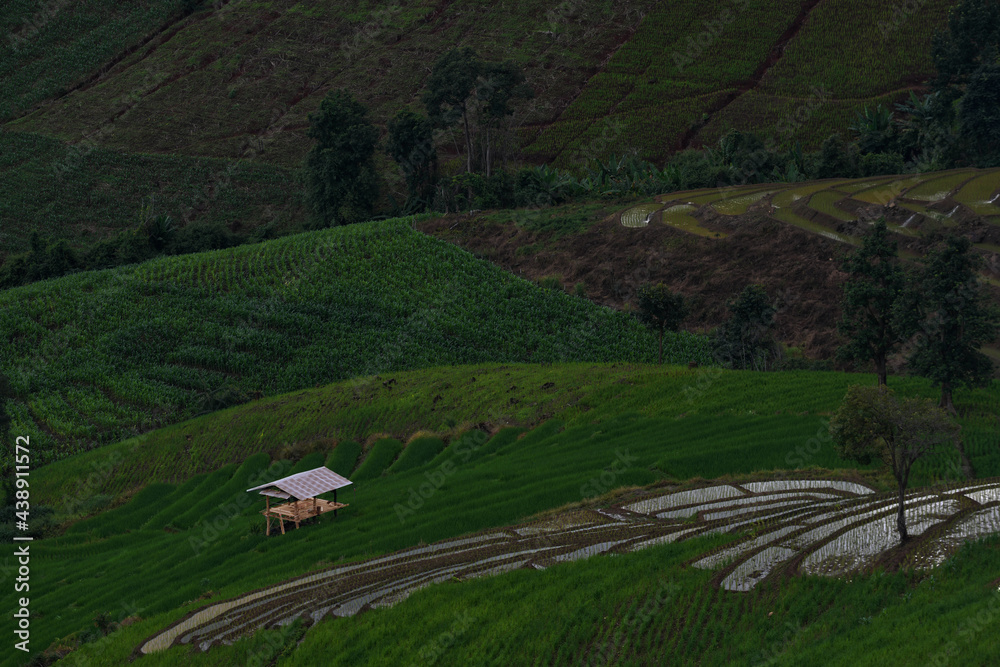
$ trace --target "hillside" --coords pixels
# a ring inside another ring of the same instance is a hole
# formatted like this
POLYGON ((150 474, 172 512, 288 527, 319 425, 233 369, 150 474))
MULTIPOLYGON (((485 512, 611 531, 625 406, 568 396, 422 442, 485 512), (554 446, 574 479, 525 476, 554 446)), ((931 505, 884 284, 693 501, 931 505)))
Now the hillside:
MULTIPOLYGON (((16 398, 11 408, 14 430, 31 436, 37 463, 112 442, 255 396, 271 395, 342 379, 428 366, 480 362, 656 360, 655 336, 629 315, 524 281, 453 246, 414 231, 409 220, 392 220, 302 234, 227 250, 166 258, 112 270, 82 273, 0 292, 0 368, 10 378, 16 398)), ((667 341, 667 358, 676 362, 711 361, 705 338, 680 333, 667 341)))
POLYGON ((0 131, 0 254, 0 258, 29 249, 31 234, 66 240, 71 247, 80 251, 122 232, 140 229, 145 207, 153 214, 172 215, 177 225, 217 225, 237 233, 268 227, 273 235, 295 230, 305 215, 300 193, 288 185, 295 182, 296 174, 290 170, 260 162, 198 158, 130 152, 70 144, 40 135, 0 131))
MULTIPOLYGON (((916 175, 764 184, 668 193, 626 209, 573 204, 551 209, 483 212, 472 217, 454 216, 427 219, 418 225, 422 231, 458 245, 513 272, 537 280, 554 276, 569 290, 580 284, 589 300, 619 309, 635 301, 635 291, 642 282, 662 282, 689 298, 692 308, 684 327, 705 332, 728 317, 725 303, 749 283, 763 284, 778 306, 776 334, 780 340, 814 358, 831 360, 841 340, 836 331, 844 276, 837 260, 857 246, 870 221, 885 216, 903 257, 910 260, 923 256, 944 233, 957 233, 970 239, 985 264, 982 276, 997 303, 1000 299, 1000 170, 961 169, 916 175)), ((1000 359, 1000 340, 985 352, 1000 359)))
POLYGON ((232 158, 247 155, 287 166, 297 165, 308 148, 307 117, 329 90, 345 86, 371 107, 380 124, 415 100, 437 56, 455 46, 472 46, 491 59, 512 59, 522 65, 538 97, 517 118, 520 140, 531 160, 570 164, 582 157, 633 147, 649 159, 660 159, 678 147, 714 141, 726 128, 781 131, 781 140, 797 139, 814 148, 833 130, 841 131, 863 105, 898 100, 931 74, 927 43, 952 2, 932 0, 894 24, 896 7, 845 0, 728 3, 577 0, 556 5, 534 1, 508 6, 472 2, 353 3, 276 0, 265 3, 195 3, 195 12, 183 19, 177 12, 157 30, 152 28, 182 2, 160 1, 144 12, 106 9, 107 2, 95 2, 94 15, 111 14, 130 26, 102 44, 103 51, 89 47, 85 21, 68 22, 64 7, 36 30, 39 46, 58 38, 73 43, 80 57, 61 59, 32 52, 8 54, 14 73, 23 61, 47 68, 49 84, 36 90, 32 79, 8 72, 3 82, 13 103, 7 111, 7 128, 48 134, 76 142, 84 138, 109 148, 232 158), (809 112, 789 134, 780 129, 786 116, 795 117, 807 101, 809 112))
MULTIPOLYGON (((39 590, 33 601, 35 641, 44 646, 85 626, 97 613, 140 616, 140 624, 87 648, 88 655, 129 653, 144 639, 199 607, 322 568, 521 521, 563 505, 594 508, 638 485, 721 476, 732 482, 772 477, 768 471, 804 469, 814 477, 836 468, 835 478, 861 480, 885 489, 886 478, 839 460, 831 446, 809 444, 823 433, 824 414, 835 408, 847 385, 861 378, 841 373, 767 373, 558 364, 462 367, 396 374, 398 391, 380 385, 357 405, 322 407, 356 390, 353 381, 270 399, 185 423, 115 447, 60 461, 34 472, 38 497, 59 506, 74 482, 106 461, 119 460, 108 477, 143 479, 146 485, 126 503, 71 526, 65 534, 34 543, 39 590), (278 538, 261 535, 257 502, 243 491, 251 480, 274 478, 325 464, 357 482, 343 497, 350 505, 342 513, 278 538), (543 385, 552 381, 559 393, 521 416, 529 430, 490 423, 494 396, 506 395, 512 381, 528 386, 525 402, 547 395, 543 385), (449 417, 485 423, 494 433, 441 431, 440 416, 427 411, 408 422, 412 394, 424 395, 450 384, 439 404, 449 417), (183 468, 176 446, 196 442, 212 451, 228 440, 229 463, 183 468), (248 434, 267 425, 266 443, 313 443, 313 451, 297 461, 272 459, 248 434), (410 513, 398 514, 416 489, 451 460, 445 479, 410 513), (486 386, 465 401, 472 376, 486 386), (575 376, 591 378, 584 390, 570 386, 575 376), (390 415, 386 421, 357 421, 359 415, 390 415), (385 423, 398 441, 376 431, 385 423), (366 448, 341 437, 366 438, 366 448), (629 458, 625 465, 613 465, 624 450, 629 458)), ((999 397, 994 389, 959 393, 967 451, 982 478, 1000 472, 995 410, 999 397)), ((923 461, 915 471, 914 485, 956 477, 951 453, 923 461)), ((906 395, 934 395, 925 380, 895 381, 896 389, 906 395)), ((226 665, 232 649, 217 647, 197 660, 226 665)), ((146 657, 153 664, 188 658, 185 648, 146 657)), ((726 544, 734 535, 695 545, 701 553, 726 544)), ((739 604, 755 609, 769 598, 753 594, 739 604)), ((101 492, 115 490, 90 487, 94 509, 101 492)), ((350 627, 368 627, 363 614, 350 627)), ((394 614, 413 608, 406 602, 394 614)), ((795 585, 789 595, 803 595, 795 585)))

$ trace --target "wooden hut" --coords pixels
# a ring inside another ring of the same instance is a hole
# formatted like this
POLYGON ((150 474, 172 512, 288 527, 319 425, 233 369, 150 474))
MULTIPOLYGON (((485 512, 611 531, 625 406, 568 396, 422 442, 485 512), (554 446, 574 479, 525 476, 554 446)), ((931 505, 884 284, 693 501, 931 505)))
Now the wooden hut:
POLYGON ((258 492, 265 497, 265 509, 260 512, 267 518, 267 536, 270 532, 272 518, 278 520, 281 528, 281 534, 285 533, 284 521, 294 521, 296 528, 305 520, 330 511, 336 516, 337 510, 348 505, 337 501, 337 490, 353 483, 349 480, 331 471, 325 467, 320 467, 296 474, 248 489, 247 492, 258 492), (278 505, 270 506, 270 497, 291 501, 278 505), (332 502, 316 497, 332 491, 334 495, 332 502))

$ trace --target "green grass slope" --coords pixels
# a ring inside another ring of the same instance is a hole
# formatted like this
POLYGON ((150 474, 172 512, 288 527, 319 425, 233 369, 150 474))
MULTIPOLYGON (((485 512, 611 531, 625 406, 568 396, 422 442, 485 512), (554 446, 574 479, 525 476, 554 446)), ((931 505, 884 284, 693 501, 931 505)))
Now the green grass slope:
POLYGON ((511 6, 461 0, 444 4, 426 1, 411 4, 319 2, 307 6, 294 0, 276 0, 265 3, 233 2, 205 7, 113 65, 103 77, 11 123, 11 127, 77 139, 102 127, 101 144, 122 149, 230 157, 242 156, 250 139, 261 142, 260 159, 290 165, 299 162, 310 144, 304 136, 308 116, 328 90, 345 86, 373 107, 374 118, 382 123, 415 99, 428 75, 428 65, 453 46, 472 46, 491 59, 513 59, 523 66, 539 97, 517 119, 521 141, 533 160, 569 162, 635 146, 646 158, 659 159, 691 140, 709 142, 730 126, 778 135, 780 120, 797 112, 819 86, 831 93, 811 105, 803 124, 781 139, 801 139, 806 147, 818 145, 832 129, 844 131, 855 110, 873 102, 897 100, 930 74, 929 43, 934 29, 941 26, 952 0, 930 0, 892 29, 895 6, 840 0, 829 2, 671 2, 582 0, 555 5, 534 0, 511 6))
MULTIPOLYGON (((10 378, 17 397, 12 406, 13 430, 31 437, 36 463, 118 440, 213 409, 237 393, 260 396, 286 392, 344 378, 447 364, 516 361, 652 361, 656 354, 654 335, 630 316, 560 292, 539 288, 451 245, 414 231, 407 220, 391 220, 286 237, 261 244, 163 259, 106 271, 82 273, 0 292, 0 367, 10 378)), ((707 339, 683 333, 670 337, 665 356, 674 362, 709 361, 707 339)))
MULTIPOLYGON (((848 468, 824 437, 824 414, 835 408, 848 384, 873 378, 835 373, 718 373, 706 385, 698 371, 636 367, 625 373, 601 366, 586 369, 599 380, 582 398, 519 438, 520 429, 502 429, 488 441, 472 431, 449 440, 446 448, 430 461, 395 472, 390 454, 399 450, 391 440, 382 440, 381 475, 358 481, 340 497, 350 505, 336 518, 322 516, 317 525, 274 539, 260 535, 259 502, 242 490, 321 462, 325 453, 317 451, 294 466, 259 453, 176 485, 153 482, 125 504, 75 524, 64 535, 34 542, 31 552, 39 565, 33 572, 33 642, 42 647, 83 627, 98 613, 121 614, 124 605, 150 622, 141 625, 147 635, 202 604, 209 590, 214 601, 328 565, 520 521, 542 511, 593 498, 616 488, 650 484, 659 480, 748 475, 777 469, 848 468), (428 474, 448 469, 444 482, 414 509, 406 509, 414 489, 427 482, 428 474), (612 467, 622 450, 635 460, 626 467, 612 467), (683 389, 701 386, 696 397, 683 389)), ((1000 444, 995 423, 998 385, 955 396, 968 415, 962 420, 967 451, 981 477, 1000 473, 1000 444)), ((97 451, 33 471, 33 499, 61 493, 92 470, 97 451)), ((911 481, 916 485, 955 475, 954 455, 948 454, 920 462, 911 481)), ((151 436, 120 465, 126 473, 152 454, 174 464, 181 463, 151 436)), ((924 380, 896 380, 894 384, 902 394, 933 394, 924 380)), ((275 423, 294 412, 298 394, 288 397, 291 412, 272 412, 264 402, 258 410, 275 423)), ((554 372, 573 372, 574 368, 529 366, 534 383, 554 372)), ((493 387, 498 390, 512 381, 497 368, 489 369, 493 387)), ((407 397, 396 395, 379 403, 405 405, 407 397)), ((211 442, 211 428, 193 440, 211 442)), ((357 458, 356 444, 347 459, 357 458)))
MULTIPOLYGON (((606 437, 610 429, 598 425, 616 422, 625 413, 652 420, 668 433, 698 433, 693 440, 678 439, 668 458, 655 462, 660 473, 679 478, 722 475, 738 467, 742 472, 813 465, 834 465, 827 444, 823 460, 815 458, 809 438, 825 435, 825 424, 851 384, 873 382, 872 376, 833 372, 796 372, 764 373, 638 365, 580 364, 493 364, 425 369, 387 374, 361 382, 351 380, 265 399, 193 419, 49 464, 33 473, 32 492, 37 502, 53 505, 61 513, 75 514, 94 495, 122 496, 153 482, 179 483, 263 452, 279 457, 290 451, 332 451, 326 461, 338 474, 351 476, 363 451, 359 442, 391 437, 406 443, 415 432, 437 433, 446 439, 472 426, 533 428, 549 418, 591 429, 586 436, 606 437), (724 437, 735 450, 754 449, 762 434, 793 440, 803 434, 796 446, 737 463, 703 457, 699 450, 704 439, 724 428, 734 429, 724 437)), ((966 450, 980 476, 1000 475, 1000 384, 988 389, 962 392, 957 399, 966 450)), ((915 473, 917 483, 926 483, 955 474, 953 457, 944 456, 922 462, 915 473)), ((937 396, 926 379, 892 377, 889 383, 904 395, 937 396)), ((389 474, 412 470, 411 456, 425 462, 427 456, 406 451, 412 446, 423 447, 417 437, 389 469, 389 474)))
MULTIPOLYGON (((987 665, 1000 660, 1000 647, 989 639, 990 625, 976 618, 995 620, 1000 598, 994 578, 1000 563, 1000 539, 968 546, 940 572, 929 575, 878 572, 845 580, 798 576, 748 593, 712 589, 709 573, 681 564, 727 538, 716 537, 619 556, 596 558, 539 572, 527 569, 452 586, 433 586, 392 609, 320 623, 281 665, 291 666, 408 664, 428 655, 440 655, 441 663, 471 665, 543 663, 553 665, 612 664, 728 665, 843 665, 938 664, 939 655, 950 659, 950 664, 987 665), (928 612, 936 621, 927 624, 928 612)), ((235 650, 212 657, 220 664, 238 664, 235 650)), ((175 655, 153 664, 176 664, 182 651, 175 655)))

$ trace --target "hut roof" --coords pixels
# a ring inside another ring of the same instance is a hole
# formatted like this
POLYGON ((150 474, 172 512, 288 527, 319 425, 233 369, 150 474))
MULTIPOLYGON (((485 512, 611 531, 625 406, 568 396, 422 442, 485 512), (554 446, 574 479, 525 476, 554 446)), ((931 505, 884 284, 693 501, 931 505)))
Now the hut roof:
POLYGON ((285 498, 294 497, 298 499, 312 498, 324 493, 350 485, 351 481, 333 472, 324 466, 311 470, 299 473, 264 484, 248 489, 247 492, 258 491, 264 495, 285 498))

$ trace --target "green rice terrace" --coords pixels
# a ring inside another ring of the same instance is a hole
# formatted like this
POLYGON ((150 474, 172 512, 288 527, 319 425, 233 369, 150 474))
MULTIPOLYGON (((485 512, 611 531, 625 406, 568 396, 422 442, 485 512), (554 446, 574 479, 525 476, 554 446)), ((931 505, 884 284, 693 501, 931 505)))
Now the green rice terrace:
POLYGON ((1000 389, 1000 185, 1000 0, 876 3, 853 0, 525 0, 521 2, 345 0, 10 0, 0 14, 0 585, 4 616, 0 667, 285 667, 458 665, 983 666, 1000 664, 1000 389))
MULTIPOLYGON (((615 619, 624 634, 609 647, 624 659, 684 651, 692 662, 753 664, 793 622, 801 630, 780 645, 786 660, 866 616, 884 632, 935 589, 939 604, 984 608, 1000 554, 995 540, 964 547, 965 540, 996 531, 1000 466, 996 388, 959 393, 965 448, 978 476, 973 482, 960 481, 955 453, 924 459, 915 468, 906 508, 915 539, 900 549, 891 531, 893 499, 883 473, 838 459, 823 418, 857 378, 840 373, 762 373, 633 365, 490 365, 397 372, 344 406, 336 398, 356 396, 357 383, 348 381, 240 406, 51 464, 33 472, 35 498, 65 517, 86 515, 57 536, 33 543, 35 639, 46 646, 72 645, 74 633, 103 612, 126 626, 70 655, 68 663, 116 665, 142 653, 143 664, 244 664, 258 656, 265 664, 315 622, 302 645, 278 664, 378 664, 419 650, 427 640, 423 625, 403 620, 433 604, 434 637, 467 611, 478 623, 456 643, 448 664, 487 646, 492 660, 517 661, 526 655, 517 642, 499 642, 484 605, 505 604, 494 586, 532 587, 552 576, 591 580, 530 644, 530 654, 573 665, 606 643, 605 626, 581 621, 596 611, 615 619), (282 535, 264 536, 259 498, 245 488, 323 465, 355 482, 340 494, 347 507, 282 535), (395 627, 396 639, 379 648, 365 642, 342 655, 329 655, 318 646, 367 634, 384 623, 395 627), (536 407, 515 426, 484 410, 515 390, 536 407), (177 453, 195 442, 217 451, 228 442, 227 458, 193 468, 177 453), (409 413, 413 388, 445 387, 434 412, 409 413), (620 589, 609 582, 634 571, 642 585, 620 589), (449 425, 486 416, 494 425, 472 428, 449 425), (715 615, 733 620, 733 627, 697 620, 715 615), (654 580, 641 573, 659 561, 654 580), (351 421, 356 413, 386 417, 351 421), (651 605, 637 623, 635 607, 651 605), (736 635, 720 644, 717 632, 736 635), (752 608, 754 618, 734 619, 752 608)), ((934 395, 926 380, 895 379, 897 392, 934 395)), ((536 604, 551 605, 567 590, 558 585, 536 604)), ((840 644, 842 659, 865 662, 864 654, 840 644)), ((976 642, 959 647, 973 661, 986 648, 976 642)), ((518 620, 538 614, 516 602, 510 611, 518 620)), ((954 626, 939 626, 941 643, 954 626)))
MULTIPOLYGON (((12 405, 13 428, 32 437, 36 460, 42 463, 218 408, 220 401, 237 402, 348 378, 434 365, 498 361, 655 361, 655 337, 631 316, 519 279, 453 246, 414 231, 409 220, 401 219, 302 234, 223 251, 184 255, 111 270, 83 273, 0 292, 0 325, 6 333, 0 344, 0 368, 10 379, 17 398, 12 405)), ((666 356, 678 363, 711 361, 706 338, 680 332, 669 337, 666 356)))
POLYGON ((686 232, 710 238, 721 238, 750 211, 758 211, 775 220, 844 244, 859 245, 867 223, 883 216, 905 251, 909 246, 920 247, 916 240, 935 232, 961 230, 975 237, 974 246, 992 257, 990 267, 1000 276, 997 254, 1000 250, 1000 170, 958 169, 905 176, 884 176, 860 179, 833 179, 803 183, 762 184, 664 194, 655 203, 639 205, 622 212, 620 218, 622 226, 633 228, 661 223, 686 232))

